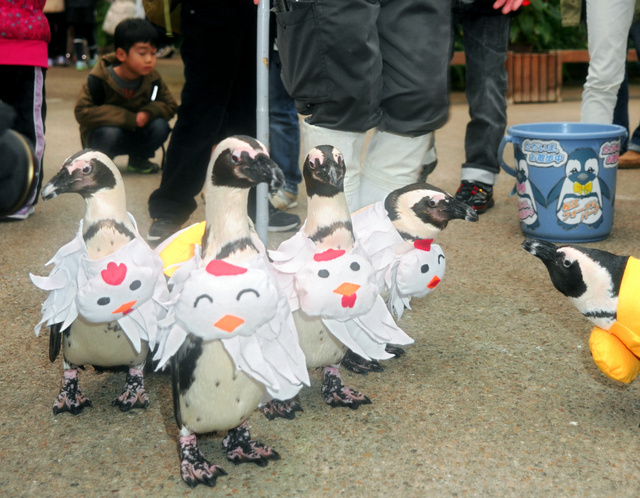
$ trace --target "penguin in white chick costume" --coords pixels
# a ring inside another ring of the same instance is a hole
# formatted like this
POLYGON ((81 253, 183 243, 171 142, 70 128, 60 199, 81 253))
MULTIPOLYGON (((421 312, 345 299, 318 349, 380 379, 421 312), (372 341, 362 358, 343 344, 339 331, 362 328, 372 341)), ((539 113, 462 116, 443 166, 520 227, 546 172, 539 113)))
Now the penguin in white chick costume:
POLYGON ((295 396, 303 385, 310 385, 304 355, 300 347, 286 297, 278 287, 263 246, 255 233, 247 211, 248 190, 259 183, 281 181, 283 174, 270 158, 264 145, 250 137, 236 136, 225 139, 217 145, 210 161, 206 179, 206 223, 192 226, 175 235, 156 249, 165 263, 165 272, 170 274, 171 298, 168 315, 161 325, 161 335, 157 354, 158 368, 171 364, 175 416, 180 432, 181 477, 192 488, 200 483, 214 487, 217 477, 227 474, 221 467, 206 460, 197 445, 196 435, 218 431, 228 431, 222 443, 229 460, 235 463, 253 462, 261 466, 280 458, 275 450, 251 439, 246 421, 260 404, 275 398, 287 400, 295 396))
POLYGON ((343 189, 345 165, 341 152, 329 144, 313 148, 306 157, 303 167, 308 202, 307 219, 298 233, 269 253, 281 284, 289 299, 300 340, 309 368, 323 367, 322 394, 325 402, 332 406, 344 406, 354 409, 371 402, 365 395, 344 386, 338 368, 348 347, 369 359, 386 359, 392 356, 384 350, 387 343, 408 344, 414 342, 395 323, 379 294, 374 269, 355 241, 351 220, 343 189))
MULTIPOLYGON (((468 205, 456 199, 448 193, 430 184, 420 182, 405 186, 390 193, 384 200, 363 208, 352 215, 353 226, 356 239, 373 264, 380 292, 384 297, 390 310, 400 319, 405 308, 410 309, 410 297, 423 297, 434 290, 443 278, 446 266, 446 261, 441 247, 433 242, 435 237, 448 226, 449 222, 457 219, 474 222, 478 219, 477 213, 468 205)), ((349 350, 343 361, 345 368, 357 373, 383 370, 378 362, 367 360, 349 350)), ((386 350, 396 356, 403 354, 403 349, 389 345, 386 350)))
POLYGON ((53 407, 54 415, 65 411, 76 415, 92 403, 81 391, 78 384, 78 367, 88 364, 99 367, 127 366, 128 370, 123 393, 112 403, 123 411, 148 407, 149 398, 144 388, 143 369, 149 349, 154 347, 157 333, 157 321, 164 316, 168 293, 160 259, 140 236, 133 217, 127 213, 124 186, 120 172, 108 156, 96 151, 84 150, 68 158, 60 171, 42 190, 42 199, 47 200, 63 193, 78 193, 86 200, 86 211, 75 238, 60 249, 49 263, 55 265, 48 277, 30 275, 34 285, 50 293, 42 307, 42 319, 35 329, 37 336, 43 323, 50 328, 50 360, 54 361, 62 348, 64 363, 64 372, 61 390, 53 407))

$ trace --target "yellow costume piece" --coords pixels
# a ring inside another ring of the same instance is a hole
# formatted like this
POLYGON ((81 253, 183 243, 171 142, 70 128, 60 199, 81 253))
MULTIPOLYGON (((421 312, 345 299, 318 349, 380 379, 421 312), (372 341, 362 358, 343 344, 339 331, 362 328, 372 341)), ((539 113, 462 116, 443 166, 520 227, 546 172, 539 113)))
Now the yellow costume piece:
POLYGON ((171 277, 176 269, 180 267, 182 263, 189 260, 194 256, 195 250, 195 245, 201 245, 206 226, 206 222, 202 222, 190 226, 174 235, 169 239, 168 244, 160 251, 160 257, 163 262, 163 271, 166 276, 171 277))
POLYGON ((640 260, 633 258, 629 258, 621 285, 617 310, 617 320, 607 331, 596 326, 591 333, 589 344, 595 362, 602 372, 612 379, 627 383, 631 382, 640 372, 640 260))

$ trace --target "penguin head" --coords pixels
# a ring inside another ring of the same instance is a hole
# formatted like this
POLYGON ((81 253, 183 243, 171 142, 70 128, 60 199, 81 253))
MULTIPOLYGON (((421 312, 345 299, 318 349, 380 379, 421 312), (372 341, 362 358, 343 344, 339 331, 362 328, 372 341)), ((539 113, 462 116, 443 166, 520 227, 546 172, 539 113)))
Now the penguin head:
POLYGON ((310 150, 304 161, 303 168, 303 174, 308 196, 318 195, 326 197, 331 197, 343 191, 344 178, 346 171, 346 167, 343 155, 338 149, 330 145, 320 145, 310 150))
POLYGON ((571 245, 557 246, 550 242, 534 239, 528 239, 523 242, 523 248, 541 260, 545 265, 554 286, 558 291, 570 298, 579 311, 595 324, 604 328, 616 317, 617 300, 624 271, 629 257, 619 256, 605 251, 571 245))
POLYGON ((248 189, 260 183, 266 182, 273 188, 281 186, 284 182, 284 175, 275 162, 270 158, 266 146, 254 138, 246 136, 232 136, 221 141, 215 148, 209 163, 207 178, 211 185, 242 189, 248 189))
POLYGON ((42 189, 42 199, 48 200, 64 193, 78 193, 84 198, 90 198, 100 191, 113 190, 123 185, 122 177, 117 167, 108 156, 95 150, 85 149, 73 155, 66 159, 61 169, 42 189))
POLYGON ((403 237, 411 240, 432 238, 445 228, 451 220, 458 219, 475 222, 478 218, 477 213, 468 205, 455 199, 448 193, 438 188, 426 183, 419 182, 405 186, 390 193, 385 200, 385 208, 390 219, 398 231, 403 237))
POLYGON ((599 169, 599 160, 594 150, 589 148, 583 148, 573 151, 569 156, 565 168, 565 175, 573 182, 584 185, 593 180, 597 177, 599 169))

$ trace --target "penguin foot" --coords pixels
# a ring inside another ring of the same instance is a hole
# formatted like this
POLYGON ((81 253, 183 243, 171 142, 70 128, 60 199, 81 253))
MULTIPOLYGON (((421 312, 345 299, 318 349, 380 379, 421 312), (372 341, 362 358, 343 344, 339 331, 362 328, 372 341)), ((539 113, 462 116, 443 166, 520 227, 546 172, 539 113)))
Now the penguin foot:
POLYGON ((299 403, 292 399, 284 401, 274 399, 262 406, 263 413, 268 420, 273 420, 278 417, 293 420, 296 416, 295 412, 299 411, 302 412, 303 410, 299 403))
POLYGON ((345 386, 336 367, 325 367, 323 370, 323 376, 322 395, 325 402, 333 407, 347 407, 354 410, 359 408, 360 405, 371 404, 370 399, 366 396, 345 386))
POLYGON ((201 483, 211 487, 215 487, 217 477, 227 475, 226 471, 219 466, 208 462, 197 446, 197 442, 195 434, 187 436, 181 436, 179 445, 181 461, 181 476, 184 482, 192 488, 201 483))
POLYGON ((61 390, 53 407, 53 414, 56 415, 60 413, 68 412, 74 415, 81 413, 84 408, 92 406, 91 400, 82 393, 78 385, 77 370, 74 369, 70 370, 66 370, 63 375, 62 386, 61 390))
POLYGON ((397 358, 405 354, 405 350, 399 347, 388 344, 385 347, 385 351, 390 354, 397 358))
POLYGON ((122 394, 112 402, 112 406, 117 406, 122 412, 126 412, 134 408, 139 408, 146 409, 149 404, 149 396, 144 387, 143 370, 132 368, 128 371, 122 394))
POLYGON ((341 366, 354 373, 366 375, 370 372, 382 372, 384 369, 377 360, 367 360, 349 349, 346 353, 341 362, 341 366))
POLYGON ((227 459, 237 465, 241 463, 255 463, 262 468, 267 465, 269 460, 279 460, 281 457, 275 450, 256 441, 251 440, 249 430, 246 422, 236 428, 229 430, 227 435, 223 440, 223 447, 227 453, 227 459))

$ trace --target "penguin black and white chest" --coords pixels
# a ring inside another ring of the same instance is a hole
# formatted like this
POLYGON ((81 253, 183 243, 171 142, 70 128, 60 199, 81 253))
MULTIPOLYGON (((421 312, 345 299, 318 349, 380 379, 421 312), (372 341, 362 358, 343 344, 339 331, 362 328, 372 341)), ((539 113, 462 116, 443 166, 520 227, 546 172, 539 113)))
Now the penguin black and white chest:
POLYGON ((286 297, 277 284, 267 260, 264 247, 256 235, 247 211, 249 189, 261 182, 273 183, 282 179, 282 173, 268 155, 266 147, 252 137, 236 136, 225 139, 218 144, 210 160, 205 184, 206 202, 206 223, 187 228, 157 248, 168 266, 174 263, 168 255, 173 244, 180 243, 182 235, 198 229, 202 235, 201 243, 194 246, 193 257, 179 266, 169 281, 172 297, 167 318, 164 323, 157 355, 160 367, 171 361, 174 408, 180 432, 181 471, 183 480, 192 487, 201 482, 213 487, 217 477, 225 473, 219 466, 209 463, 197 448, 196 434, 229 431, 223 442, 228 459, 236 463, 251 462, 266 466, 267 460, 279 458, 275 451, 249 439, 249 432, 245 422, 262 401, 293 398, 302 386, 309 384, 304 356, 300 348, 286 297))
POLYGON ((43 319, 36 327, 36 334, 44 322, 51 328, 50 343, 50 360, 54 360, 62 348, 65 370, 62 390, 54 406, 54 413, 66 411, 77 413, 90 403, 77 386, 77 367, 88 364, 100 367, 128 366, 129 370, 123 394, 113 402, 123 410, 148 406, 148 398, 142 386, 142 371, 150 344, 155 345, 157 322, 164 314, 164 302, 168 295, 161 262, 138 233, 133 217, 127 213, 124 185, 117 167, 106 155, 95 151, 82 151, 67 159, 59 173, 43 188, 42 195, 45 201, 63 193, 78 193, 86 200, 85 214, 76 237, 60 249, 51 261, 56 265, 48 277, 31 277, 36 286, 51 292, 43 305, 43 319))

